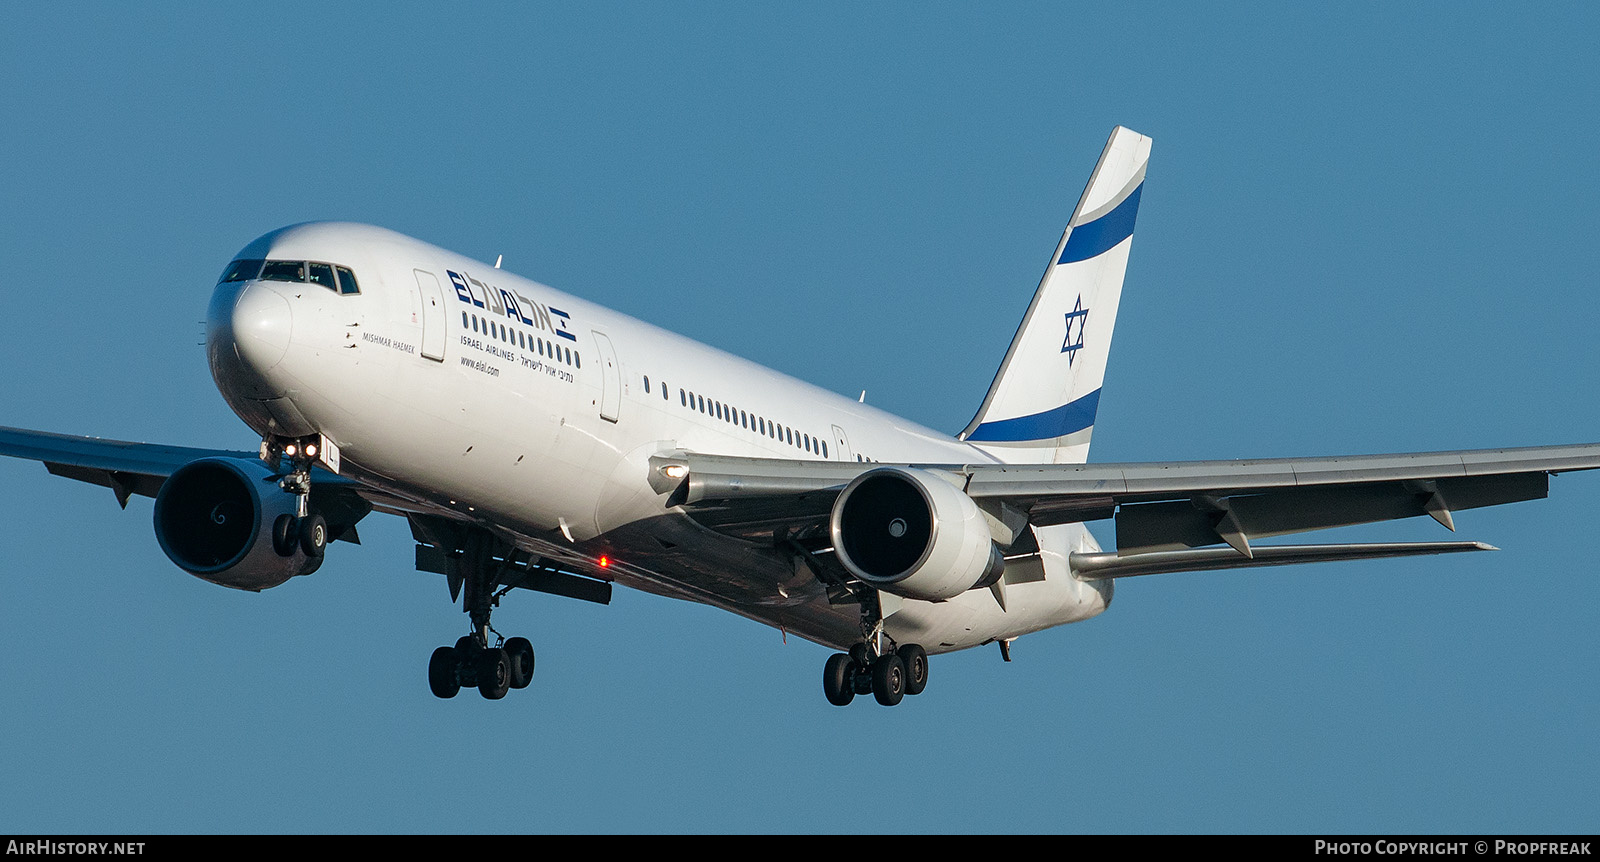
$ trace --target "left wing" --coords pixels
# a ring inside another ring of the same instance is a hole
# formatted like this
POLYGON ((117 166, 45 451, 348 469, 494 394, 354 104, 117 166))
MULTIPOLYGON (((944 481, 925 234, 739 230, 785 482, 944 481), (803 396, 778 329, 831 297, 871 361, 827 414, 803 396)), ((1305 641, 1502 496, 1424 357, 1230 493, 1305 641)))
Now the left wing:
POLYGON ((1115 518, 1118 557, 1229 544, 1235 559, 1253 559, 1255 539, 1427 514, 1453 531, 1451 512, 1546 497, 1551 473, 1600 468, 1600 444, 1575 445, 1405 454, 1258 460, 1045 465, 975 464, 894 465, 742 458, 682 452, 651 459, 659 474, 683 476, 669 501, 709 528, 751 539, 825 537, 833 500, 854 477, 874 468, 926 470, 957 484, 999 524, 1025 522, 1037 526, 1115 518))

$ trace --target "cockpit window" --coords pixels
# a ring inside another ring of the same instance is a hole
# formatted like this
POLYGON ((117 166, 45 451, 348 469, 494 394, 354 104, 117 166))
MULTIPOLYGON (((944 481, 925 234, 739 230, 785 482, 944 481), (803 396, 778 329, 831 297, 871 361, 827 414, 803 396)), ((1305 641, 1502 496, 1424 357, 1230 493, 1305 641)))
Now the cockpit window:
POLYGON ((221 280, 227 282, 247 281, 255 279, 290 282, 309 282, 321 285, 338 294, 347 295, 359 294, 360 290, 353 272, 350 268, 321 262, 240 259, 230 263, 221 280))
POLYGON ((337 292, 337 286, 335 280, 333 268, 330 264, 311 262, 309 266, 309 281, 315 283, 337 292))
POLYGON ((303 282, 307 279, 305 275, 306 265, 303 261, 267 261, 259 278, 265 280, 272 280, 292 282, 303 282))
POLYGON ((358 294, 360 291, 353 272, 348 268, 340 266, 336 267, 340 286, 339 293, 347 295, 354 294, 358 294))
POLYGON ((242 259, 233 261, 225 271, 219 283, 228 282, 245 281, 255 279, 259 274, 265 261, 259 259, 242 259))

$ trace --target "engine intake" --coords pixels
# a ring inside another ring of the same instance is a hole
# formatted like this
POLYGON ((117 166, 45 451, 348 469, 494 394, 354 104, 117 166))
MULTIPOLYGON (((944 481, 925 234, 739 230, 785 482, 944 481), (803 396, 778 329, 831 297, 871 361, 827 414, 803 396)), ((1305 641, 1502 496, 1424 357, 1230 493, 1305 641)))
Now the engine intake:
POLYGON ((994 583, 1004 571, 1004 559, 991 534, 988 523, 974 501, 950 483, 929 472, 912 468, 883 467, 858 475, 835 500, 829 527, 838 559, 852 575, 876 588, 912 598, 934 601, 947 600, 969 590, 994 583))
POLYGON ((274 526, 291 537, 297 507, 296 495, 281 490, 275 474, 261 461, 208 457, 182 466, 166 480, 155 499, 154 528, 160 547, 176 565, 196 577, 226 587, 256 591, 276 586, 292 577, 314 571, 321 560, 307 556, 297 543, 282 535, 274 542, 274 526))

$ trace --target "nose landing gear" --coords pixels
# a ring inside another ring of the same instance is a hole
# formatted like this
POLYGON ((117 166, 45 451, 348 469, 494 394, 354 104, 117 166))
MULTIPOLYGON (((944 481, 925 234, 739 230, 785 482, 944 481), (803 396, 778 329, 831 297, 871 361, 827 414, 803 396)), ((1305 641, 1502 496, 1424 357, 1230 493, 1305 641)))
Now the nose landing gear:
POLYGON ((312 562, 303 574, 310 574, 320 567, 330 536, 329 524, 325 518, 310 507, 312 469, 320 464, 336 472, 339 461, 337 447, 327 438, 317 435, 312 437, 288 439, 268 438, 261 443, 261 458, 283 472, 278 484, 281 489, 296 496, 296 513, 280 515, 272 525, 272 546, 279 555, 289 557, 299 550, 312 562))

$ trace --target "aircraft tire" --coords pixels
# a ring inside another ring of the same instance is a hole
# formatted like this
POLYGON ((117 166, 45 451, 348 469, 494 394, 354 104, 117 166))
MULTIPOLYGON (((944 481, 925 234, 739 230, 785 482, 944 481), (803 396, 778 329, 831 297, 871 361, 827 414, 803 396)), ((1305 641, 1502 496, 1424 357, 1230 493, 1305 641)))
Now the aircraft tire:
POLYGON ((849 649, 850 657, 854 660, 858 668, 866 668, 871 664, 871 660, 867 645, 862 642, 858 642, 849 649))
POLYGON ((872 666, 872 687, 874 696, 880 705, 893 706, 899 704, 905 694, 906 672, 904 663, 896 654, 881 656, 872 666))
POLYGON ((906 644, 897 649, 897 655, 905 665, 906 672, 905 693, 909 695, 916 695, 925 690, 928 681, 929 667, 926 652, 919 644, 906 644))
POLYGON ((527 639, 520 637, 513 637, 506 642, 505 647, 510 663, 510 687, 518 690, 528 686, 533 676, 535 664, 535 655, 531 644, 527 639))
POLYGON ((510 689, 511 670, 509 657, 504 649, 483 650, 478 656, 478 691, 485 699, 496 700, 503 698, 510 689))
POLYGON ((855 662, 849 654, 838 653, 829 657, 825 664, 823 682, 825 696, 832 705, 845 706, 852 702, 855 695, 854 686, 854 678, 856 670, 855 662))
POLYGON ((273 548, 276 553, 283 557, 289 557, 293 555, 298 543, 298 536, 296 519, 293 515, 285 513, 278 516, 274 521, 271 535, 273 548))
POLYGON ((300 520, 299 525, 299 539, 301 548, 308 557, 319 558, 323 556, 328 539, 328 526, 326 520, 319 514, 312 514, 300 520))
POLYGON ((442 646, 434 651, 429 662, 428 675, 430 689, 435 696, 444 699, 453 698, 461 688, 457 676, 457 651, 450 647, 442 646))
POLYGON ((459 676, 462 682, 463 687, 476 687, 478 676, 478 650, 475 640, 470 636, 462 636, 455 644, 454 651, 460 672, 459 676))

